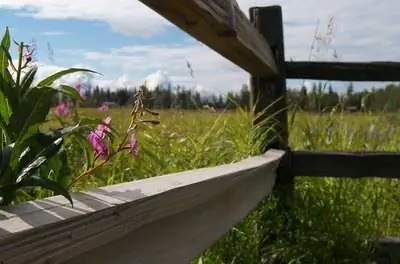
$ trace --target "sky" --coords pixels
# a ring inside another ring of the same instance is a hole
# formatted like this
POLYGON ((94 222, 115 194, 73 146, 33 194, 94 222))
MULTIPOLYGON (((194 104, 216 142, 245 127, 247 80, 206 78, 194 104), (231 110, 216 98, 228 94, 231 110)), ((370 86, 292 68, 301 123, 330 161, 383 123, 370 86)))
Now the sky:
MULTIPOLYGON (((12 38, 18 41, 35 41, 37 49, 36 61, 39 66, 39 78, 66 67, 83 67, 95 70, 103 74, 90 79, 90 83, 104 87, 132 87, 145 83, 152 86, 160 84, 181 85, 204 92, 224 93, 238 90, 249 81, 249 74, 179 29, 162 17, 137 0, 0 0, 0 25, 2 30, 9 26, 12 38), (187 60, 194 71, 194 79, 190 74, 187 67, 187 60)), ((400 0, 301 0, 236 0, 240 7, 247 14, 250 7, 257 6, 282 5, 283 12, 286 60, 343 61, 400 61, 400 0), (326 35, 328 24, 333 17, 333 27, 330 40, 318 51, 314 49, 310 58, 311 47, 316 30, 322 35, 326 35), (333 57, 335 51, 339 58, 333 57)), ((355 82, 356 89, 361 89, 384 85, 380 83, 355 82)), ((304 84, 309 88, 311 81, 289 80, 288 87, 299 87, 304 84)), ((333 82, 333 88, 343 91, 349 82, 333 82)), ((69 76, 66 81, 74 80, 81 76, 69 76)))

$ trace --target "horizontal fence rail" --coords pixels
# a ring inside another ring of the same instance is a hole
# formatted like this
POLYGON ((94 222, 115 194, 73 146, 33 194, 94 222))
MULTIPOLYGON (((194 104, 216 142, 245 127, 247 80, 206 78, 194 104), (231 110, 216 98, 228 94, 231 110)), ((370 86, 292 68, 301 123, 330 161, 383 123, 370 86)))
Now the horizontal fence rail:
POLYGON ((275 183, 276 171, 284 152, 279 150, 269 150, 266 154, 248 159, 232 164, 183 172, 100 188, 73 194, 74 205, 73 209, 63 197, 57 196, 18 205, 0 211, 0 264, 75 263, 118 264, 127 263, 162 263, 166 264, 187 263, 198 256, 220 237, 229 231, 231 227, 246 216, 263 198, 271 193, 275 183))
POLYGON ((296 79, 332 80, 343 81, 400 81, 400 62, 317 62, 288 61, 285 64, 287 78, 296 79))
POLYGON ((310 176, 325 177, 348 178, 365 178, 369 177, 386 178, 400 179, 400 152, 335 152, 313 151, 293 151, 291 154, 291 169, 293 174, 297 176, 310 176))
POLYGON ((143 3, 198 40, 250 73, 267 77, 277 76, 278 72, 273 54, 268 44, 251 23, 234 0, 196 0, 174 1, 146 0, 139 0, 143 3))

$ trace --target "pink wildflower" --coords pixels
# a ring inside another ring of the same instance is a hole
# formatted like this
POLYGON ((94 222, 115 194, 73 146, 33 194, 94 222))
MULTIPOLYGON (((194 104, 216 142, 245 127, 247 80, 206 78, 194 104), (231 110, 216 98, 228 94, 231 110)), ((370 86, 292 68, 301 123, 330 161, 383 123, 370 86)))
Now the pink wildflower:
POLYGON ((91 132, 88 137, 89 142, 91 145, 95 153, 104 159, 108 157, 109 151, 109 147, 107 141, 97 133, 95 132, 91 132))
POLYGON ((105 117, 107 118, 103 119, 103 124, 101 124, 97 125, 95 132, 97 132, 101 137, 104 133, 108 133, 111 132, 111 131, 108 125, 110 124, 112 120, 111 117, 105 117))
POLYGON ((109 106, 107 102, 104 102, 98 109, 99 111, 104 112, 108 111, 109 110, 109 106))
POLYGON ((138 155, 138 142, 136 136, 134 134, 131 136, 130 145, 130 151, 128 151, 134 155, 138 155))
POLYGON ((64 117, 68 116, 68 115, 70 111, 69 107, 66 103, 62 103, 58 105, 57 105, 54 111, 55 114, 60 117, 64 117))
POLYGON ((108 117, 103 120, 103 124, 99 124, 96 128, 95 131, 90 132, 89 136, 88 137, 89 143, 91 144, 92 148, 96 154, 103 158, 107 158, 107 157, 109 153, 109 148, 108 143, 105 138, 107 133, 111 132, 110 128, 108 126, 111 122, 111 117, 108 117))

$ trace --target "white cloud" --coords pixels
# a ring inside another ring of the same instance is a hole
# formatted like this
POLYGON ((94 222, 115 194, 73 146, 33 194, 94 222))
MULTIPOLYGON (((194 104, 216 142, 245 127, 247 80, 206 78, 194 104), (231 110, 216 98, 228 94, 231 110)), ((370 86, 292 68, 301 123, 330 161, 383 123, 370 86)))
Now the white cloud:
POLYGON ((202 98, 210 102, 212 102, 215 98, 216 100, 215 95, 218 95, 218 93, 216 93, 216 91, 203 86, 204 85, 196 85, 194 91, 197 92, 202 95, 202 98))
POLYGON ((51 36, 59 36, 68 35, 71 33, 64 31, 46 31, 42 32, 39 32, 38 35, 51 36))
POLYGON ((240 88, 243 83, 242 80, 248 79, 248 74, 199 42, 193 42, 193 43, 181 45, 147 45, 127 46, 119 48, 114 48, 107 53, 101 52, 82 52, 82 58, 90 63, 106 69, 115 67, 120 68, 122 72, 129 72, 136 75, 145 77, 150 73, 155 73, 151 75, 152 81, 147 84, 154 83, 168 83, 179 84, 193 88, 200 84, 217 92, 221 91, 225 92, 229 90, 240 88), (186 62, 189 61, 193 70, 194 78, 191 77, 186 62), (170 80, 165 81, 165 72, 167 72, 170 80))
POLYGON ((59 20, 66 19, 76 19, 94 21, 100 21, 108 23, 114 30, 131 35, 143 35, 148 36, 162 31, 164 26, 171 24, 168 21, 158 15, 153 11, 138 1, 117 0, 113 0, 112 3, 108 0, 87 0, 83 1, 77 0, 38 0, 34 1, 30 0, 0 0, 0 8, 5 8, 18 10, 18 14, 32 17, 40 19, 55 19, 59 20))
MULTIPOLYGON (((53 85, 57 86, 61 84, 74 86, 79 82, 83 82, 83 83, 92 87, 98 85, 102 87, 111 87, 109 88, 123 87, 123 86, 119 79, 115 80, 108 80, 103 78, 99 75, 94 74, 85 72, 77 72, 65 75, 56 81, 53 85)), ((51 75, 63 70, 67 69, 67 67, 62 67, 55 65, 48 64, 37 62, 33 64, 39 67, 34 80, 33 85, 35 85, 42 80, 51 75)), ((94 70, 90 66, 77 64, 70 67, 77 68, 89 69, 94 70)), ((28 72, 24 69, 24 73, 28 72)), ((11 70, 13 72, 13 76, 16 74, 11 70)), ((130 86, 133 87, 134 85, 130 86)))
MULTIPOLYGON (((381 60, 400 60, 400 51, 398 47, 400 40, 400 25, 397 21, 400 14, 400 2, 396 0, 355 0, 351 1, 339 0, 334 1, 322 0, 269 0, 237 0, 241 8, 247 13, 250 6, 281 5, 283 9, 286 59, 303 60, 309 60, 310 47, 317 22, 320 21, 320 30, 324 31, 324 27, 330 16, 334 16, 335 24, 331 46, 336 49, 342 60, 350 61, 381 60)), ((206 47, 195 42, 184 40, 181 45, 144 45, 121 47, 115 47, 107 52, 81 52, 86 63, 97 65, 102 69, 114 69, 122 75, 119 80, 102 79, 99 83, 114 85, 121 83, 137 83, 151 73, 162 71, 168 71, 169 77, 173 83, 181 83, 191 87, 195 87, 200 84, 213 89, 224 91, 240 88, 242 84, 248 82, 248 74, 206 47), (190 61, 194 69, 195 79, 190 78, 186 65, 186 60, 190 61)), ((21 14, 34 17, 38 19, 64 19, 69 18, 106 22, 115 30, 126 34, 143 36, 156 35, 167 28, 170 23, 138 1, 114 0, 112 5, 108 0, 89 0, 85 1, 71 0, 35 0, 0 0, 0 8, 8 8, 16 10, 21 14)), ((326 52, 319 53, 318 60, 332 60, 332 48, 326 52)), ((288 83, 298 86, 298 81, 288 83)))
POLYGON ((144 83, 149 90, 153 90, 158 86, 162 87, 165 89, 171 89, 173 84, 167 72, 159 70, 154 73, 149 74, 146 78, 145 77, 144 83))

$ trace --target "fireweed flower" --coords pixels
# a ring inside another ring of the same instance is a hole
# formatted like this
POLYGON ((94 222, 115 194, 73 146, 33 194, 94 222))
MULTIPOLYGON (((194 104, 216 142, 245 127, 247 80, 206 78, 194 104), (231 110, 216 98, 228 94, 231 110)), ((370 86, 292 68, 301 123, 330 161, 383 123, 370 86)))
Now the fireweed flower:
POLYGON ((64 117, 68 116, 68 115, 70 111, 69 106, 65 103, 59 103, 61 104, 57 105, 54 111, 55 114, 60 117, 64 117))
POLYGON ((130 142, 129 152, 136 156, 137 154, 138 156, 138 142, 136 137, 135 134, 132 134, 130 142))
POLYGON ((84 177, 92 173, 96 169, 101 167, 107 163, 116 154, 124 150, 128 150, 137 159, 139 150, 138 145, 138 141, 136 137, 138 130, 138 125, 142 123, 159 124, 159 121, 155 120, 142 120, 141 118, 146 113, 156 116, 160 114, 154 112, 144 106, 143 101, 146 99, 144 93, 143 87, 141 87, 139 91, 135 96, 134 104, 131 113, 131 120, 124 136, 117 149, 111 149, 108 140, 111 135, 111 131, 110 127, 111 119, 110 117, 105 118, 101 124, 98 124, 95 130, 90 132, 88 136, 88 140, 92 148, 96 155, 96 158, 99 157, 103 159, 103 161, 93 165, 87 170, 74 178, 70 186, 84 177), (131 135, 129 142, 128 141, 129 135, 131 135))
POLYGON ((108 143, 106 139, 107 134, 111 132, 111 131, 108 125, 111 123, 111 117, 108 117, 103 120, 103 124, 98 124, 95 130, 95 131, 90 132, 88 136, 88 140, 93 150, 96 154, 104 159, 108 158, 109 152, 109 147, 108 143))
POLYGON ((108 157, 109 153, 109 149, 108 142, 97 133, 92 131, 92 132, 89 133, 88 140, 91 145, 93 150, 96 154, 97 155, 104 159, 105 159, 108 157))
POLYGON ((99 111, 104 112, 108 111, 109 109, 108 103, 104 102, 98 109, 99 111))
POLYGON ((111 117, 105 117, 107 118, 103 119, 103 124, 101 124, 97 125, 95 132, 96 132, 101 136, 105 133, 110 133, 111 131, 108 125, 110 124, 112 120, 111 117))

